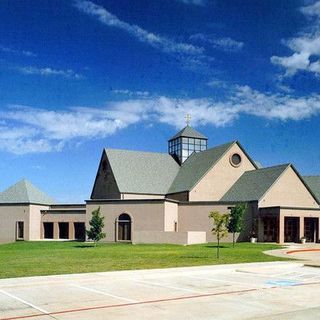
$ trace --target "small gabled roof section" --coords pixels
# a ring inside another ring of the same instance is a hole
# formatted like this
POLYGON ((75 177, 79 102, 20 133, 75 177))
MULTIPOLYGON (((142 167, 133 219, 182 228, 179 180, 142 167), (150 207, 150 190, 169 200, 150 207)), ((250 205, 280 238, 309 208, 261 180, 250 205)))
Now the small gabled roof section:
POLYGON ((305 183, 309 188, 317 199, 320 199, 320 176, 318 175, 314 175, 316 176, 303 176, 302 179, 303 179, 305 183))
POLYGON ((171 155, 164 153, 144 152, 113 149, 105 149, 105 151, 115 178, 118 188, 121 193, 134 193, 151 194, 164 195, 168 192, 169 188, 177 174, 180 168, 179 164, 175 161, 171 155))
POLYGON ((182 165, 179 172, 173 182, 169 190, 168 194, 176 193, 186 191, 190 191, 201 179, 208 171, 211 167, 215 165, 222 156, 237 142, 233 141, 204 151, 192 154, 182 165))
POLYGON ((187 137, 201 139, 206 139, 207 141, 207 137, 197 131, 191 127, 187 125, 187 126, 180 131, 172 137, 169 140, 169 141, 175 139, 179 137, 187 137))
POLYGON ((33 185, 29 180, 23 179, 7 189, 0 194, 0 204, 14 204, 23 203, 36 204, 49 205, 54 203, 54 200, 42 191, 33 185))
POLYGON ((282 165, 274 166, 245 172, 235 183, 227 192, 221 199, 221 201, 231 201, 238 202, 255 201, 259 201, 263 196, 283 173, 291 164, 284 164, 282 165))

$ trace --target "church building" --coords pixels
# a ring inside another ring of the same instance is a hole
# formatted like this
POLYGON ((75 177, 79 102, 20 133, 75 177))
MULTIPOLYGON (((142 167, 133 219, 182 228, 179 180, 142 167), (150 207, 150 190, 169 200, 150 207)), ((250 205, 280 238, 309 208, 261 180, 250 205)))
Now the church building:
POLYGON ((238 141, 234 141, 208 149, 208 138, 188 125, 168 140, 168 153, 162 153, 107 149, 103 150, 90 198, 85 204, 55 204, 53 200, 29 182, 24 180, 0 193, 0 242, 8 242, 18 240, 66 239, 84 241, 92 211, 100 207, 101 214, 104 216, 106 237, 103 241, 116 242, 193 244, 215 241, 215 237, 211 234, 212 224, 208 216, 211 211, 227 212, 238 203, 247 203, 247 211, 244 218, 244 229, 237 236, 238 241, 248 241, 250 237, 255 237, 261 242, 299 242, 303 236, 309 242, 318 242, 320 225, 320 176, 302 177, 292 164, 285 164, 264 168, 252 159, 238 141))

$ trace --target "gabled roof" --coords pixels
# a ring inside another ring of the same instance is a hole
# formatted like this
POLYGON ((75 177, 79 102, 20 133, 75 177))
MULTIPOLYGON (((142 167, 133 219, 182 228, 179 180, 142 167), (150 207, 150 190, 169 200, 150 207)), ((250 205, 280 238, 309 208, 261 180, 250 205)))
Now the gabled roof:
POLYGON ((221 199, 221 201, 233 201, 237 202, 254 201, 258 201, 269 189, 282 174, 291 164, 284 164, 281 165, 259 169, 245 172, 235 183, 227 192, 221 199))
POLYGON ((13 203, 25 203, 40 204, 47 205, 55 203, 49 196, 40 190, 27 180, 23 179, 14 185, 10 187, 1 193, 0 194, 0 204, 13 203))
POLYGON ((188 191, 192 189, 197 183, 207 172, 224 154, 229 148, 238 142, 234 141, 207 150, 202 152, 194 153, 183 163, 179 171, 170 188, 168 193, 175 193, 179 192, 188 191))
POLYGON ((208 138, 191 127, 187 125, 187 126, 180 131, 172 137, 169 140, 169 141, 175 139, 179 137, 186 137, 202 139, 206 139, 208 138))
POLYGON ((168 192, 169 188, 178 172, 180 168, 177 162, 173 159, 171 155, 164 153, 143 152, 112 149, 105 149, 105 151, 115 178, 118 188, 121 193, 134 193, 155 194, 164 195, 168 192))
POLYGON ((317 198, 318 199, 320 199, 320 176, 304 176, 302 177, 306 184, 312 192, 317 198))

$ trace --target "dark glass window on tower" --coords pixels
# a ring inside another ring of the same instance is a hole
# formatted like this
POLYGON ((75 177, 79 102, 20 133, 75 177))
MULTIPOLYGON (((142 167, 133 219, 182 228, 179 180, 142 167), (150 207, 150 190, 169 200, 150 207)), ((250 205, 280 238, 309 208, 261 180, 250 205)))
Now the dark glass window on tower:
POLYGON ((200 133, 195 130, 188 125, 184 129, 179 132, 169 140, 168 145, 168 150, 170 155, 171 155, 181 164, 193 153, 203 151, 207 149, 207 138, 200 133))

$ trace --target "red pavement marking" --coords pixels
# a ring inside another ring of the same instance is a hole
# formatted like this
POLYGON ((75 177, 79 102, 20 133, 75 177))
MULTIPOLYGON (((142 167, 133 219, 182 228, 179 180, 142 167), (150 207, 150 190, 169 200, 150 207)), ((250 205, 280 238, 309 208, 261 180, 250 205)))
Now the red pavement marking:
POLYGON ((158 303, 163 302, 182 300, 192 299, 206 297, 221 295, 225 295, 239 293, 255 291, 258 290, 256 288, 252 289, 248 289, 232 291, 222 292, 207 294, 194 295, 188 296, 169 298, 136 302, 119 304, 99 306, 65 310, 55 312, 45 313, 40 313, 31 315, 11 317, 9 318, 3 318, 0 320, 7 320, 24 319, 43 316, 47 316, 54 315, 70 313, 86 311, 101 309, 105 309, 112 308, 132 306, 146 304, 158 303))
MULTIPOLYGON (((46 313, 41 313, 30 315, 10 317, 8 318, 1 318, 0 320, 12 320, 32 318, 44 316, 52 316, 62 314, 72 313, 79 312, 95 310, 104 309, 123 307, 139 305, 166 302, 193 299, 214 296, 227 295, 232 294, 252 292, 256 291, 261 290, 273 289, 280 288, 280 286, 274 286, 267 288, 256 288, 240 290, 231 291, 205 294, 186 296, 181 297, 169 298, 153 300, 149 300, 138 302, 119 304, 107 305, 101 306, 89 307, 74 309, 63 310, 54 312, 46 313)), ((314 282, 310 283, 303 283, 291 285, 292 286, 304 286, 311 285, 320 284, 320 282, 314 282)))
POLYGON ((311 248, 309 249, 300 249, 292 250, 285 252, 288 254, 303 252, 320 252, 320 249, 314 248, 313 249, 311 248))

